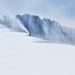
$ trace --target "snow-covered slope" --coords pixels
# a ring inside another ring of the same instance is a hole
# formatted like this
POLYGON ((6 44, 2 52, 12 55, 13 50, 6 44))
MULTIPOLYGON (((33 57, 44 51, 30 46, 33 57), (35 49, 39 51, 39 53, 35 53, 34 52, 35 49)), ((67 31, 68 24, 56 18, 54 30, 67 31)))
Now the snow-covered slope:
POLYGON ((32 37, 29 37, 27 33, 14 32, 0 25, 0 75, 75 75, 75 47, 73 46, 59 44, 43 43, 38 43, 36 42, 41 41, 40 39, 32 37))

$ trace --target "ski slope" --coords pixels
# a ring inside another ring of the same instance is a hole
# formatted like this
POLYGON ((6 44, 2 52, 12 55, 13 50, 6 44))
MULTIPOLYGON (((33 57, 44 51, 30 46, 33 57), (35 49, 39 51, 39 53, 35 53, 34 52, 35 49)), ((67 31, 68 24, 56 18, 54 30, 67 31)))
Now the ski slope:
POLYGON ((41 43, 41 41, 43 42, 43 40, 42 40, 38 38, 33 37, 29 37, 28 34, 19 32, 15 32, 7 28, 0 25, 0 75, 75 75, 75 46, 73 46, 62 44, 58 44, 46 43, 41 43))

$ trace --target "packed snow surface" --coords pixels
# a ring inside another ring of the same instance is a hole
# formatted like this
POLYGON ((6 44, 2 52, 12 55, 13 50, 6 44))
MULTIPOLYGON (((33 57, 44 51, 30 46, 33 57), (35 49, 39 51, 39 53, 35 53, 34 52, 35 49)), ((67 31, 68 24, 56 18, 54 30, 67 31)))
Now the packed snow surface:
POLYGON ((41 39, 34 37, 29 37, 27 33, 16 32, 9 29, 1 25, 0 26, 0 75, 75 75, 75 46, 73 46, 62 44, 58 44, 46 43, 42 43, 46 41, 44 41, 41 39))

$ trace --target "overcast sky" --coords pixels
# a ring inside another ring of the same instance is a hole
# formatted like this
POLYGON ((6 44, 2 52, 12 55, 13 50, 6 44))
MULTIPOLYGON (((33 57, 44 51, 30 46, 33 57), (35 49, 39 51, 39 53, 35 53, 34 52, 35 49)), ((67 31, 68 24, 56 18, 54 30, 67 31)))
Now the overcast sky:
POLYGON ((0 0, 0 17, 4 15, 13 15, 11 16, 15 15, 14 16, 19 13, 20 14, 24 14, 24 13, 28 14, 26 13, 33 14, 41 16, 39 17, 44 17, 49 18, 53 20, 53 19, 57 21, 62 25, 68 26, 71 27, 69 26, 74 27, 75 27, 75 21, 74 23, 75 17, 75 0, 0 0))

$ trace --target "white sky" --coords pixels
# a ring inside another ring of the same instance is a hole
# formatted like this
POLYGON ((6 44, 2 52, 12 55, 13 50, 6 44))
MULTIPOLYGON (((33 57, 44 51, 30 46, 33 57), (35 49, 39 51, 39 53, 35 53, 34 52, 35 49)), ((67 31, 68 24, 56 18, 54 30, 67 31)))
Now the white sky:
POLYGON ((74 8, 75 10, 75 0, 65 0, 67 1, 63 0, 0 0, 0 14, 1 18, 2 16, 7 14, 8 15, 14 16, 19 13, 20 14, 28 13, 31 14, 40 15, 38 16, 43 17, 50 18, 50 19, 58 21, 61 25, 71 27, 75 27, 75 20, 74 22, 75 18, 75 13, 74 15, 75 11, 74 8))

